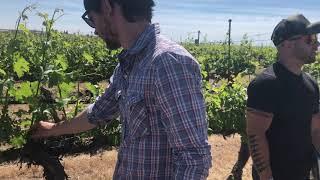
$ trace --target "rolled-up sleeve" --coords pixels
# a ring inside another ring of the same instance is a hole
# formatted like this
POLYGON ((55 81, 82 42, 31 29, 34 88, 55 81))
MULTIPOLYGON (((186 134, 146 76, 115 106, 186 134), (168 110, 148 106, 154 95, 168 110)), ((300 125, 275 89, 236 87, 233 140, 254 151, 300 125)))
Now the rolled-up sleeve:
POLYGON ((119 108, 118 101, 116 97, 116 86, 112 79, 111 82, 109 86, 101 96, 97 98, 97 99, 94 104, 89 105, 87 109, 87 115, 89 122, 89 123, 94 124, 100 126, 104 125, 115 119, 119 116, 119 108))
POLYGON ((201 87, 201 77, 199 65, 191 57, 173 54, 169 53, 165 53, 157 58, 156 77, 156 97, 163 113, 165 117, 162 121, 168 134, 169 143, 173 151, 174 167, 175 179, 206 179, 211 165, 211 159, 210 146, 208 142, 206 114, 206 109, 201 87))

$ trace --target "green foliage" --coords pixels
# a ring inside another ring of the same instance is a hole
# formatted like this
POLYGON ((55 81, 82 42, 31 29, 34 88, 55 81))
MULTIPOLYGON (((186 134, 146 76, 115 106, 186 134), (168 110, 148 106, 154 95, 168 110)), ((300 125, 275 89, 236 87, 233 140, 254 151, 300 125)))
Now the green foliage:
POLYGON ((320 77, 320 55, 318 54, 316 58, 316 61, 314 63, 304 66, 304 71, 308 72, 309 74, 315 78, 316 78, 316 79, 319 83, 320 77))
POLYGON ((98 95, 99 87, 96 85, 90 84, 92 83, 86 82, 88 83, 85 83, 86 88, 91 92, 96 95, 98 95))
POLYGON ((18 102, 23 102, 24 99, 32 96, 33 94, 30 86, 30 82, 26 81, 28 82, 23 82, 20 84, 16 84, 13 88, 9 89, 9 95, 16 98, 14 99, 18 102))
POLYGON ((206 83, 206 90, 205 97, 207 109, 207 113, 209 125, 209 133, 221 134, 227 136, 231 134, 238 133, 241 135, 245 135, 245 118, 246 96, 246 89, 245 85, 240 82, 241 77, 238 77, 235 82, 231 84, 226 81, 220 83, 219 86, 214 87, 210 83, 206 83))
MULTIPOLYGON (((84 88, 91 92, 94 97, 89 102, 104 91, 98 83, 107 79, 111 76, 117 63, 117 56, 120 50, 107 50, 104 42, 97 37, 72 34, 66 34, 56 31, 52 27, 63 13, 63 10, 56 9, 51 17, 43 12, 38 14, 43 21, 43 32, 32 32, 20 23, 28 18, 27 13, 34 7, 27 7, 20 15, 17 22, 16 31, 0 33, 0 90, 0 144, 7 143, 15 147, 21 147, 26 141, 29 128, 38 121, 50 119, 55 122, 71 119, 86 107, 80 91, 84 88), (19 109, 14 112, 9 108, 12 103, 25 103, 29 109, 19 109), (46 87, 53 94, 48 98, 44 94, 46 87), (82 83, 86 87, 79 87, 82 83)), ((203 89, 206 102, 209 127, 209 133, 217 133, 225 136, 239 132, 245 140, 245 122, 246 88, 251 78, 259 71, 273 63, 276 59, 276 49, 272 47, 255 47, 245 35, 240 44, 231 44, 230 51, 227 43, 213 44, 202 44, 198 46, 188 43, 182 44, 199 62, 203 79, 203 89)), ((79 135, 81 137, 105 137, 111 145, 120 145, 120 122, 116 120, 107 126, 79 135)), ((318 55, 316 63, 306 66, 305 70, 318 79, 320 70, 320 59, 318 55)))
POLYGON ((0 69, 0 75, 2 76, 6 76, 6 72, 4 70, 0 69))
POLYGON ((29 64, 19 53, 15 53, 13 56, 14 66, 13 64, 14 69, 14 73, 15 71, 20 79, 24 74, 24 73, 29 72, 29 64))
POLYGON ((76 86, 75 83, 70 82, 70 83, 63 82, 60 84, 61 92, 61 98, 67 98, 71 96, 72 92, 74 92, 75 86, 76 86))
POLYGON ((259 47, 253 46, 251 41, 245 36, 244 37, 240 44, 231 44, 229 53, 229 47, 227 43, 215 44, 204 44, 197 46, 190 44, 183 44, 196 58, 199 62, 201 67, 203 78, 203 84, 205 95, 209 128, 208 133, 221 134, 225 136, 238 133, 245 139, 245 126, 246 88, 251 78, 255 76, 256 72, 266 67, 274 62, 276 58, 276 49, 271 47, 259 47))
POLYGON ((253 46, 251 41, 248 40, 245 35, 240 44, 232 44, 230 47, 230 56, 229 53, 229 49, 228 44, 224 43, 220 44, 205 44, 198 46, 187 44, 183 45, 194 55, 201 65, 202 73, 206 80, 212 80, 216 82, 225 79, 231 82, 239 73, 248 75, 255 74, 256 69, 260 66, 266 67, 270 62, 274 62, 275 50, 274 48, 266 47, 257 47, 253 46))
POLYGON ((43 32, 31 32, 21 23, 28 18, 27 13, 34 7, 28 7, 23 10, 18 19, 15 31, 11 32, 0 33, 1 40, 0 45, 0 107, 1 111, 0 118, 0 144, 6 143, 18 148, 23 146, 28 136, 29 128, 35 123, 41 120, 46 120, 50 119, 55 122, 72 118, 80 111, 86 107, 79 98, 79 90, 76 94, 76 82, 90 81, 94 84, 86 83, 86 87, 96 96, 101 93, 100 88, 96 86, 97 82, 104 80, 112 75, 113 70, 117 63, 117 55, 119 51, 110 51, 105 48, 105 43, 96 37, 64 34, 53 29, 54 23, 63 15, 63 11, 56 9, 51 17, 43 12, 38 14, 43 21, 43 32), (10 108, 12 103, 25 103, 27 110, 19 108, 15 110, 10 108), (66 109, 71 101, 76 101, 76 105, 67 111, 66 109), (62 115, 57 114, 62 111, 62 115))

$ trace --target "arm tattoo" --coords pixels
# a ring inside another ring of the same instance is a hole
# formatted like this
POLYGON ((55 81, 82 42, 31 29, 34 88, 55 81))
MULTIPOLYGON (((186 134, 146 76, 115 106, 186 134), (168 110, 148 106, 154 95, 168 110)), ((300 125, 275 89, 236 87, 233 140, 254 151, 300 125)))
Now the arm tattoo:
POLYGON ((265 161, 265 160, 262 153, 260 148, 259 147, 257 135, 249 135, 248 139, 249 141, 249 145, 251 152, 252 159, 254 164, 256 168, 259 173, 263 172, 265 169, 269 167, 269 163, 265 161))

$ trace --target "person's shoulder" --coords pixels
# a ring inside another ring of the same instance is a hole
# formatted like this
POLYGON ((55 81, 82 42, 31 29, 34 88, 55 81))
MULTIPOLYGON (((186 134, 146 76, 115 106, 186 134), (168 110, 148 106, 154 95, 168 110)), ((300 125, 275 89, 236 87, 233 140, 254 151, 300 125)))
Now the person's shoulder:
POLYGON ((306 78, 306 79, 314 84, 318 85, 317 80, 312 76, 308 73, 307 72, 303 72, 303 74, 306 78))
POLYGON ((169 63, 188 64, 195 65, 199 65, 197 61, 184 47, 177 43, 165 37, 166 36, 159 35, 156 39, 155 49, 153 60, 155 65, 156 64, 169 63))
POLYGON ((169 39, 166 36, 160 35, 156 37, 155 54, 157 56, 165 54, 170 54, 179 56, 185 56, 192 57, 192 55, 181 45, 174 41, 169 39))
POLYGON ((271 83, 276 81, 277 80, 277 76, 275 74, 274 70, 274 66, 272 65, 268 67, 255 77, 253 81, 250 83, 258 83, 256 84, 263 83, 271 83))
POLYGON ((317 80, 308 73, 304 72, 303 71, 303 75, 305 78, 304 79, 309 82, 306 83, 311 83, 313 86, 314 87, 317 89, 318 89, 318 84, 317 80))
POLYGON ((275 87, 277 83, 277 76, 275 74, 273 65, 272 65, 263 70, 263 72, 256 76, 250 83, 248 89, 252 88, 256 88, 261 89, 259 88, 265 89, 269 89, 275 87))

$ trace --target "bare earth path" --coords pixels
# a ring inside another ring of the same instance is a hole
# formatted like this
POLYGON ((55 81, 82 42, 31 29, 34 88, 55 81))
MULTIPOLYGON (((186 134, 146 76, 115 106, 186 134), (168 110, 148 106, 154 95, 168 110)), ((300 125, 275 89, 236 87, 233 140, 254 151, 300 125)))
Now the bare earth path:
MULTIPOLYGON (((112 179, 112 176, 117 156, 117 150, 111 151, 106 151, 98 155, 90 157, 90 155, 81 155, 74 157, 65 157, 63 160, 63 164, 71 180, 107 180, 112 179)), ((238 151, 240 146, 240 138, 237 134, 233 137, 229 137, 227 140, 220 136, 212 136, 208 139, 212 147, 213 162, 213 166, 210 170, 209 180, 225 180, 228 176, 236 160, 238 151)), ((19 166, 15 165, 0 165, 0 180, 17 180, 42 179, 42 172, 41 168, 37 167, 32 167, 28 170, 24 165, 20 171, 19 166)), ((243 179, 246 180, 251 180, 251 166, 252 162, 250 159, 244 170, 243 179)))

